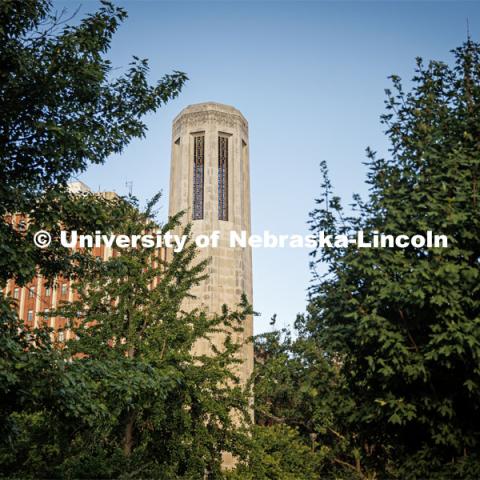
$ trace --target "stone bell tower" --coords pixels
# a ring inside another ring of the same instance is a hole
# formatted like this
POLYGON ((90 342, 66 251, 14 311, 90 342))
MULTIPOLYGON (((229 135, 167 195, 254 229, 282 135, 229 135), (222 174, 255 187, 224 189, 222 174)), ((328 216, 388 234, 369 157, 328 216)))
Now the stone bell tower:
MULTIPOLYGON (((190 306, 202 306, 212 313, 220 313, 223 303, 232 308, 238 304, 242 293, 246 294, 252 304, 252 248, 229 247, 230 231, 246 231, 249 237, 251 227, 250 200, 248 124, 240 111, 230 106, 212 102, 187 106, 173 121, 169 208, 169 214, 173 215, 183 210, 187 211, 182 221, 192 223, 194 236, 202 234, 209 235, 216 230, 221 231, 218 248, 208 247, 200 249, 200 259, 210 258, 211 262, 207 268, 208 278, 191 292, 197 297, 190 306)), ((253 347, 251 343, 244 343, 241 351, 242 361, 238 371, 241 381, 245 383, 253 371, 253 347)), ((253 318, 249 317, 245 323, 243 332, 232 337, 242 343, 253 334, 253 318)), ((208 353, 212 350, 209 341, 201 340, 194 349, 199 353, 208 353)), ((215 345, 222 346, 223 335, 211 339, 215 345)))

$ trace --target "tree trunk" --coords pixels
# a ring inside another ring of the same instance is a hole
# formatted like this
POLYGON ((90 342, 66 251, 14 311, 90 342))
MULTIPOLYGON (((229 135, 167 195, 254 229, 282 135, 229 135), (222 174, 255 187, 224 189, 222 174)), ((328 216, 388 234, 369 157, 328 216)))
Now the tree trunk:
POLYGON ((134 426, 135 416, 134 412, 130 412, 128 415, 125 428, 124 439, 124 444, 123 449, 125 456, 129 457, 132 451, 133 443, 133 430, 134 426))
MULTIPOLYGON (((125 427, 124 440, 124 444, 123 449, 125 456, 129 457, 131 454, 133 446, 133 434, 135 418, 135 413, 136 412, 132 411, 128 413, 125 427)), ((135 354, 135 349, 133 346, 128 349, 127 354, 128 358, 134 358, 135 354)), ((130 327, 130 317, 129 312, 127 312, 128 320, 130 327)))

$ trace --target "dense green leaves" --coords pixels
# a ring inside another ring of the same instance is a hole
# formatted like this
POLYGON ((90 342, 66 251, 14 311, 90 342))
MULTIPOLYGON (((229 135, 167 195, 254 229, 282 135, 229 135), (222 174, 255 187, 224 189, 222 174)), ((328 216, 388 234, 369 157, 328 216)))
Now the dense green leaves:
POLYGON ((480 155, 480 79, 479 46, 470 41, 454 52, 455 65, 451 67, 440 62, 432 62, 426 66, 419 58, 411 92, 404 93, 399 77, 392 76, 394 91, 387 91, 387 112, 382 118, 392 145, 390 159, 381 159, 368 150, 370 194, 367 202, 356 201, 357 217, 344 215, 338 202, 320 200, 310 219, 313 232, 328 228, 333 231, 376 230, 393 235, 432 232, 449 235, 449 248, 426 249, 346 249, 317 251, 314 262, 327 262, 330 272, 313 288, 308 325, 312 342, 341 357, 341 364, 355 408, 352 412, 351 425, 363 443, 362 458, 366 470, 389 475, 426 476, 431 472, 412 458, 434 460, 439 470, 451 475, 458 463, 460 471, 465 463, 474 462, 478 476, 480 469, 475 453, 479 448, 480 400, 480 299, 479 295, 480 219, 477 196, 480 155))
POLYGON ((283 425, 276 425, 265 427, 255 426, 252 431, 252 438, 250 448, 250 456, 248 464, 240 464, 234 472, 227 472, 226 478, 230 480, 267 480, 271 479, 294 480, 312 480, 318 478, 316 470, 318 459, 311 447, 305 445, 297 431, 290 427, 283 425))
MULTIPOLYGON (((5 359, 8 368, 13 369, 3 389, 15 400, 4 408, 5 434, 0 443, 1 469, 10 476, 77 478, 127 478, 131 477, 180 478, 221 478, 222 455, 227 452, 243 458, 247 439, 244 431, 249 419, 247 395, 234 373, 238 348, 231 338, 231 333, 242 328, 242 322, 252 311, 244 300, 237 311, 224 310, 222 315, 207 315, 202 311, 185 309, 185 302, 193 286, 202 280, 205 263, 196 261, 195 244, 190 244, 164 261, 150 249, 134 248, 116 250, 109 260, 93 258, 83 263, 75 284, 79 295, 76 301, 64 304, 49 314, 65 317, 74 335, 65 345, 59 344, 38 350, 44 362, 45 375, 38 375, 39 359, 34 360, 35 350, 33 346, 25 353, 18 341, 13 343, 17 357, 5 359), (198 340, 222 331, 226 339, 217 354, 195 356, 192 348, 198 340), (22 375, 14 375, 16 370, 31 361, 33 366, 22 375), (27 391, 28 407, 18 399, 23 389, 27 391), (35 395, 38 384, 38 403, 35 395)), ((108 210, 122 233, 132 235, 154 230, 167 231, 178 226, 178 217, 160 228, 152 218, 153 202, 143 212, 134 199, 106 203, 108 210)))

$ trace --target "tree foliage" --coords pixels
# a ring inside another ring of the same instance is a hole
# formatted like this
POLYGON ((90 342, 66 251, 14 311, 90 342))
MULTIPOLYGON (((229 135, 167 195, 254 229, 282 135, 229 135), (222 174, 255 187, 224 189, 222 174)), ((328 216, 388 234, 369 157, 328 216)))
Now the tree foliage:
MULTIPOLYGON (((205 262, 197 262, 194 242, 165 260, 150 249, 132 248, 115 250, 109 260, 93 259, 88 270, 83 265, 75 284, 78 300, 66 303, 49 314, 66 317, 75 336, 63 345, 57 342, 55 355, 62 355, 55 364, 55 380, 49 402, 8 412, 9 432, 10 443, 2 442, 3 471, 11 476, 53 478, 221 478, 222 455, 226 452, 241 457, 246 439, 244 429, 249 418, 247 397, 234 372, 238 347, 232 340, 231 333, 242 329, 242 321, 252 312, 245 300, 237 311, 224 310, 222 315, 209 315, 197 309, 185 310, 185 303, 193 286, 202 281, 205 262), (221 348, 213 355, 194 355, 194 342, 222 332, 226 338, 221 348)), ((119 200, 111 210, 124 234, 136 235, 159 229, 152 217, 153 202, 142 212, 134 201, 119 200)), ((160 229, 164 233, 178 225, 178 218, 174 218, 160 229)))
POLYGON ((306 445, 296 429, 282 424, 267 426, 254 426, 251 432, 251 439, 249 447, 249 461, 245 463, 240 463, 234 471, 226 473, 225 477, 229 480, 268 480, 272 479, 293 480, 313 480, 318 478, 317 468, 318 459, 310 447, 306 445))
MULTIPOLYGON (((347 426, 346 418, 351 411, 352 403, 342 374, 336 362, 329 361, 326 352, 313 343, 304 328, 306 319, 299 315, 295 325, 294 335, 288 330, 274 331, 255 337, 254 403, 256 429, 252 437, 261 445, 254 443, 252 450, 262 452, 266 447, 265 442, 270 438, 273 444, 266 450, 266 454, 280 455, 281 440, 276 435, 284 436, 292 439, 292 447, 299 455, 303 450, 303 462, 297 465, 294 478, 304 479, 317 478, 356 478, 360 470, 358 466, 358 453, 352 450, 352 443, 351 433, 347 426)), ((259 460, 259 456, 253 454, 250 472, 265 472, 257 478, 286 478, 293 473, 290 469, 296 464, 288 461, 290 453, 284 450, 285 458, 278 462, 285 462, 283 475, 275 473, 268 476, 269 469, 259 460)))
POLYGON ((183 72, 172 72, 153 85, 148 82, 149 67, 146 60, 135 57, 125 72, 117 74, 106 56, 115 33, 127 15, 125 10, 105 0, 97 12, 88 15, 72 25, 65 12, 58 13, 54 11, 50 0, 5 0, 0 3, 0 166, 0 283, 14 277, 22 283, 32 278, 37 267, 49 275, 68 264, 68 251, 55 249, 41 250, 33 246, 32 234, 40 228, 54 228, 68 215, 76 215, 75 222, 78 229, 83 225, 90 227, 98 209, 92 208, 88 211, 70 208, 72 203, 65 191, 67 183, 72 177, 84 171, 88 165, 103 163, 111 154, 122 152, 132 139, 144 137, 146 128, 143 118, 177 95, 187 78, 183 72), (23 233, 12 227, 7 214, 28 214, 31 228, 23 233))
POLYGON ((478 181, 480 162, 480 46, 469 40, 454 52, 454 65, 434 61, 426 64, 418 58, 412 89, 405 93, 400 77, 392 76, 393 88, 386 91, 386 113, 381 117, 392 147, 386 160, 368 148, 370 193, 366 201, 355 195, 351 211, 345 211, 329 180, 326 163, 322 162, 322 194, 310 216, 312 234, 354 234, 362 229, 367 237, 375 231, 393 235, 433 232, 448 235, 449 248, 358 248, 354 246, 316 249, 312 254, 313 282, 306 316, 298 316, 293 335, 286 331, 274 331, 255 338, 256 359, 254 381, 257 449, 267 458, 262 464, 253 453, 245 472, 263 478, 289 478, 291 470, 279 468, 291 453, 272 463, 279 442, 274 431, 293 436, 294 449, 304 449, 304 464, 295 471, 296 478, 348 478, 363 479, 388 478, 477 478, 480 474, 479 442, 480 438, 480 316, 479 277, 480 263, 478 181))
POLYGON ((367 235, 375 231, 394 235, 424 233, 429 230, 448 235, 449 248, 322 249, 314 252, 314 263, 325 262, 330 270, 313 288, 306 327, 312 342, 339 361, 353 405, 348 420, 361 452, 362 471, 405 478, 422 478, 436 472, 437 478, 458 475, 475 479, 480 472, 479 448, 480 400, 480 294, 479 285, 480 263, 478 184, 480 161, 480 46, 469 39, 463 46, 453 51, 455 62, 453 66, 434 61, 426 65, 418 58, 412 91, 404 92, 400 78, 392 76, 393 90, 387 90, 386 113, 381 117, 391 144, 390 158, 384 160, 368 149, 370 194, 366 203, 356 197, 353 215, 345 215, 338 199, 333 196, 328 178, 324 181, 325 193, 310 216, 312 231, 326 230, 337 234, 363 230, 367 235))

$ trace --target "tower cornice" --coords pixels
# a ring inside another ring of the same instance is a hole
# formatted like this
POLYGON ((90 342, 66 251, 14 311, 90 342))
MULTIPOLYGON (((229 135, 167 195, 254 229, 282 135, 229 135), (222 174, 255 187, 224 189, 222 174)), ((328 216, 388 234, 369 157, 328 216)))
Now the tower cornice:
POLYGON ((248 132, 248 122, 239 110, 232 106, 214 102, 206 102, 202 103, 189 105, 185 108, 174 118, 173 123, 174 128, 175 128, 182 124, 187 123, 193 124, 198 123, 205 123, 211 120, 233 126, 236 121, 248 132))

